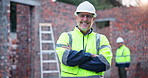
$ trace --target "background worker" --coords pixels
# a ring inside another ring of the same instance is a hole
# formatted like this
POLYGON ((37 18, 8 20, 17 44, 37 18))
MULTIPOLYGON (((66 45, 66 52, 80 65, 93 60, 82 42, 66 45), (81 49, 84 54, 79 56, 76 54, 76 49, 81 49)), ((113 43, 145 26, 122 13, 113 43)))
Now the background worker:
POLYGON ((76 18, 77 26, 75 26, 74 30, 69 32, 65 32, 61 34, 57 42, 56 51, 58 55, 61 65, 61 77, 64 78, 103 78, 104 72, 110 68, 112 56, 111 47, 107 38, 106 37, 106 36, 99 34, 93 32, 92 26, 94 22, 95 17, 97 16, 94 7, 90 2, 86 1, 78 5, 78 6, 74 14, 75 14, 76 18))
POLYGON ((130 52, 129 48, 124 45, 124 41, 122 37, 118 37, 116 41, 117 45, 118 43, 118 48, 116 52, 116 65, 118 68, 118 70, 119 78, 127 78, 127 74, 126 73, 128 68, 130 64, 130 52))

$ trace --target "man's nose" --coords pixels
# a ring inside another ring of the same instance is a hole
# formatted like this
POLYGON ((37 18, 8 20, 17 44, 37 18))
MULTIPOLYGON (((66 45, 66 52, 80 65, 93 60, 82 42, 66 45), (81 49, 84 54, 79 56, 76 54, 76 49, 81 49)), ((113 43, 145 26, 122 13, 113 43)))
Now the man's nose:
POLYGON ((85 15, 83 18, 83 20, 87 20, 89 18, 85 15))

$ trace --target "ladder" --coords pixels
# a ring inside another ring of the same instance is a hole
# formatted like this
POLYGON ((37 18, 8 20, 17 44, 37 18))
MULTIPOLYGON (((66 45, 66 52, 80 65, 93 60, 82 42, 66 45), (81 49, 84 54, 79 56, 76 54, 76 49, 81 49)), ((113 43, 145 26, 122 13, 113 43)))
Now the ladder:
POLYGON ((57 55, 55 49, 55 44, 54 39, 53 32, 52 28, 51 23, 40 23, 39 26, 39 35, 40 39, 39 37, 40 41, 40 60, 41 74, 41 78, 60 78, 60 74, 59 63, 57 55))

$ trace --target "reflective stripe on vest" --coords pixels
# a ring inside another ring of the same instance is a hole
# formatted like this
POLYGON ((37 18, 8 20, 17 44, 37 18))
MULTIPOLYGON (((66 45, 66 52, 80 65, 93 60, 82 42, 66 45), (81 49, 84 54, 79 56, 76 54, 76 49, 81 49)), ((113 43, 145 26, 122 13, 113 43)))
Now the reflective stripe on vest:
POLYGON ((63 78, 103 78, 103 76, 101 75, 95 75, 97 76, 93 76, 81 77, 60 77, 63 78))
POLYGON ((111 46, 107 45, 102 45, 100 48, 100 34, 96 34, 96 50, 98 55, 100 54, 98 53, 101 49, 105 48, 109 48, 111 51, 111 46))
POLYGON ((72 34, 69 32, 67 32, 67 33, 69 37, 69 44, 72 48, 72 34))
POLYGON ((96 48, 97 54, 99 54, 98 51, 99 53, 100 41, 100 35, 98 34, 96 34, 96 48))
POLYGON ((68 46, 67 45, 63 44, 56 44, 56 47, 68 46))
POLYGON ((65 50, 64 54, 63 55, 64 57, 62 59, 62 63, 66 65, 67 65, 67 60, 70 50, 65 50))

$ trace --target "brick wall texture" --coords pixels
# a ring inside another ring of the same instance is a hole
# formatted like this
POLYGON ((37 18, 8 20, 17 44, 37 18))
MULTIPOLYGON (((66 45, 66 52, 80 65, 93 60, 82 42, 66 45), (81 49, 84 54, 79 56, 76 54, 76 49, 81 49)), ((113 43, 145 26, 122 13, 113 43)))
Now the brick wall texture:
MULTIPOLYGON (((53 2, 50 0, 42 0, 40 1, 36 1, 41 5, 34 6, 34 7, 26 5, 21 4, 17 4, 17 39, 19 40, 18 49, 17 47, 18 53, 17 51, 18 59, 17 68, 15 72, 14 78, 40 78, 40 67, 39 48, 39 23, 51 23, 53 27, 54 36, 55 38, 55 42, 56 42, 61 33, 64 32, 72 30, 76 25, 75 18, 74 14, 73 14, 76 8, 75 6, 67 4, 60 2, 53 2)), ((124 38, 125 42, 126 45, 130 48, 131 52, 131 63, 130 67, 128 71, 128 78, 147 78, 148 66, 147 67, 148 61, 148 57, 147 59, 148 54, 147 49, 148 51, 148 43, 145 41, 148 40, 148 34, 146 33, 148 30, 148 9, 143 8, 139 7, 117 7, 119 8, 114 8, 106 10, 101 10, 97 11, 98 16, 97 16, 96 20, 99 19, 106 19, 110 18, 115 20, 110 20, 110 26, 99 30, 95 23, 93 27, 96 32, 104 34, 107 36, 111 44, 113 52, 113 57, 111 70, 110 70, 108 74, 107 72, 105 77, 108 78, 118 78, 117 69, 115 66, 115 61, 114 59, 117 46, 115 42, 117 37, 120 36, 124 38)), ((5 55, 7 51, 7 44, 8 40, 5 40, 9 37, 7 36, 8 32, 9 25, 9 15, 11 14, 6 12, 9 10, 10 6, 6 5, 3 5, 3 7, 0 7, 0 16, 3 18, 0 18, 0 43, 1 41, 0 48, 0 57, 5 55), (1 9, 5 9, 2 12, 1 9)), ((7 2, 0 1, 0 4, 7 4, 5 3, 7 2)), ((7 3, 11 3, 8 1, 7 3)), ((4 60, 2 59, 0 58, 0 60, 4 60)), ((4 76, 6 75, 1 75, 4 76)))
POLYGON ((7 9, 8 7, 7 6, 9 2, 8 1, 8 0, 3 1, 5 0, 0 0, 0 78, 2 77, 5 78, 9 76, 8 71, 9 73, 8 68, 9 70, 8 54, 7 49, 8 51, 8 43, 7 45, 8 39, 8 24, 7 17, 8 17, 7 13, 7 9))
POLYGON ((31 48, 30 44, 30 40, 29 42, 30 36, 30 31, 31 33, 30 28, 30 7, 25 5, 17 4, 17 8, 15 9, 17 9, 16 14, 17 12, 17 36, 19 41, 19 45, 18 50, 19 50, 18 55, 19 56, 18 61, 16 72, 16 76, 15 74, 16 78, 24 77, 23 78, 31 77, 31 67, 30 69, 31 65, 31 53, 30 46, 31 48))
POLYGON ((110 26, 104 29, 99 29, 100 33, 106 34, 110 41, 112 48, 113 51, 112 51, 114 55, 112 65, 111 72, 115 72, 114 73, 110 73, 111 77, 112 78, 118 78, 118 74, 117 69, 115 66, 115 53, 117 48, 116 39, 120 36, 124 38, 125 42, 126 45, 130 48, 131 52, 131 64, 128 71, 128 77, 131 78, 146 78, 148 77, 147 72, 148 71, 147 68, 148 68, 147 64, 148 60, 147 55, 148 57, 148 51, 147 53, 148 46, 147 41, 148 37, 146 32, 148 31, 148 13, 148 9, 139 7, 140 8, 132 7, 128 7, 130 8, 125 7, 122 7, 118 8, 114 8, 109 10, 99 11, 98 12, 98 18, 101 19, 111 18, 115 18, 115 21, 110 21, 110 26), (108 31, 108 35, 107 33, 108 31), (105 30, 106 29, 108 30, 105 30))

